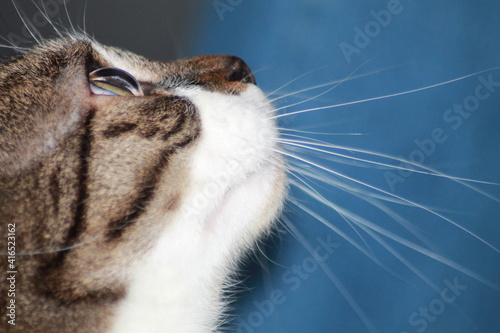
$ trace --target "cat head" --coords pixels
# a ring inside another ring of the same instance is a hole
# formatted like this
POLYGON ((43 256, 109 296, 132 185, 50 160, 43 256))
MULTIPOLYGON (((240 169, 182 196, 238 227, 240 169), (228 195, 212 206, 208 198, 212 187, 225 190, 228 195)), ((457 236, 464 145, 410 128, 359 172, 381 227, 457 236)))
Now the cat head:
MULTIPOLYGON (((47 309, 61 302, 78 302, 86 299, 114 301, 124 297, 134 264, 155 252, 159 242, 166 246, 191 237, 183 249, 164 250, 163 264, 168 266, 181 251, 192 252, 208 265, 213 259, 213 266, 223 271, 237 262, 244 250, 269 229, 280 209, 285 191, 284 167, 277 144, 277 130, 272 119, 273 109, 266 97, 256 86, 252 72, 242 60, 233 56, 202 56, 166 63, 151 61, 126 51, 102 45, 84 36, 73 36, 43 43, 30 51, 0 64, 0 218, 3 223, 16 223, 17 250, 25 268, 22 284, 31 300, 19 301, 25 310, 35 311, 36 299, 47 309)), ((219 281, 223 281, 225 273, 213 271, 219 281)))

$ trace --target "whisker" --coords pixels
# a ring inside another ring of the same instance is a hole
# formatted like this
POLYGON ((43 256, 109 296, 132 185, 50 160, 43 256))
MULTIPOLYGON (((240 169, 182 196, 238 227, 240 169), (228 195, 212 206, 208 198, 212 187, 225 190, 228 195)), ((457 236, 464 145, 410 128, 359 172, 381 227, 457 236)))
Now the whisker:
POLYGON ((446 175, 431 168, 406 160, 388 155, 376 153, 364 150, 338 146, 322 142, 318 140, 319 142, 302 141, 296 140, 279 139, 277 140, 283 144, 293 146, 305 149, 319 152, 352 160, 360 161, 369 164, 385 167, 391 169, 403 170, 448 179, 455 181, 495 201, 500 202, 500 199, 496 198, 491 195, 464 182, 498 186, 498 183, 489 182, 446 175), (385 158, 424 169, 425 171, 407 168, 369 160, 350 156, 343 154, 308 146, 306 145, 313 145, 335 149, 339 149, 362 153, 385 158))
POLYGON ((427 277, 422 271, 417 268, 408 260, 403 256, 396 250, 379 237, 372 231, 368 228, 361 224, 360 223, 360 227, 366 232, 375 240, 381 245, 390 253, 402 263, 412 272, 433 289, 438 292, 440 291, 440 288, 427 277))
POLYGON ((34 0, 32 0, 33 5, 37 8, 40 13, 50 25, 52 27, 59 37, 63 37, 63 35, 59 30, 53 23, 51 19, 48 14, 47 10, 45 6, 44 1, 41 1, 41 4, 43 8, 43 10, 36 4, 34 0))
POLYGON ((26 47, 22 47, 17 45, 13 42, 6 38, 2 36, 0 36, 0 38, 9 44, 10 45, 4 44, 0 44, 0 47, 14 50, 20 53, 24 53, 30 49, 31 48, 26 47))
MULTIPOLYGON (((285 98, 291 96, 295 96, 301 93, 333 85, 337 85, 339 83, 350 81, 360 78, 366 77, 372 75, 373 75, 395 68, 402 65, 396 65, 377 70, 371 71, 367 73, 357 75, 353 75, 355 71, 356 71, 370 61, 371 61, 371 58, 359 66, 356 70, 350 74, 351 76, 349 79, 345 78, 338 80, 332 81, 318 85, 317 85, 297 91, 282 95, 277 98, 271 100, 272 103, 280 99, 285 98)), ((268 96, 270 95, 272 94, 268 94, 268 96)), ((303 76, 303 75, 298 78, 303 76)))
MULTIPOLYGON (((366 246, 368 250, 367 250, 362 247, 350 237, 325 219, 300 203, 293 199, 289 199, 289 201, 328 228, 335 232, 346 240, 357 249, 391 275, 403 281, 407 281, 389 267, 383 263, 377 258, 364 238, 353 225, 354 222, 356 226, 358 226, 356 222, 331 206, 326 203, 330 202, 321 195, 305 182, 302 182, 309 188, 305 190, 304 186, 292 180, 291 184, 295 186, 314 199, 333 209, 338 214, 342 217, 361 239, 366 246)), ((294 176, 299 179, 295 174, 294 176)))
POLYGON ((336 181, 330 177, 323 176, 318 173, 318 171, 315 173, 308 171, 306 167, 298 163, 290 162, 289 168, 293 171, 301 174, 310 178, 312 178, 339 189, 354 195, 358 197, 361 196, 365 197, 369 197, 382 200, 386 202, 394 203, 400 205, 405 205, 410 207, 414 207, 407 203, 378 193, 368 192, 365 190, 349 185, 344 181, 336 181), (295 168, 290 164, 293 164, 300 169, 295 168))
POLYGON ((375 198, 368 196, 363 196, 363 200, 371 204, 378 209, 383 212, 393 220, 403 227, 408 231, 414 236, 428 248, 437 253, 439 249, 425 236, 421 233, 419 229, 417 228, 411 223, 386 205, 375 198))
MULTIPOLYGON (((22 47, 18 46, 11 44, 13 45, 0 44, 1 49, 2 48, 11 49, 21 53, 25 52, 29 50, 30 49, 26 47, 22 47)), ((0 38, 4 39, 4 40, 8 41, 8 40, 0 36, 0 38)))
POLYGON ((270 117, 272 119, 310 112, 329 109, 358 104, 379 100, 391 98, 410 94, 430 89, 449 84, 480 74, 487 72, 496 70, 500 68, 500 66, 492 68, 477 72, 457 78, 453 79, 443 82, 427 86, 406 91, 397 93, 391 94, 370 98, 354 101, 337 104, 326 106, 291 112, 270 117))
MULTIPOLYGON (((271 96, 276 94, 277 92, 286 87, 294 82, 298 81, 298 80, 307 76, 315 72, 316 72, 325 67, 322 67, 315 69, 305 73, 289 81, 283 85, 271 92, 266 94, 266 98, 268 98, 271 96)), ((283 96, 279 98, 285 97, 287 97, 282 95, 283 96)))
MULTIPOLYGON (((303 171, 298 171, 309 177, 319 180, 348 192, 354 192, 353 195, 369 203, 383 212, 393 220, 403 227, 423 243, 432 249, 434 246, 415 226, 391 209, 382 203, 381 201, 385 201, 405 205, 411 206, 406 203, 398 201, 392 198, 383 197, 378 194, 362 192, 360 189, 344 186, 341 182, 332 184, 328 179, 324 179, 312 173, 301 170, 303 171)), ((324 197, 321 196, 322 200, 327 201, 324 197)))
MULTIPOLYGON (((369 251, 364 248, 349 236, 331 223, 330 223, 325 219, 305 206, 299 203, 295 200, 291 199, 290 202, 324 225, 326 227, 330 229, 346 240, 348 242, 363 254, 390 274, 401 280, 405 280, 393 270, 378 260, 377 258, 371 250, 369 251)), ((347 221, 347 218, 339 212, 337 210, 336 212, 347 221)), ((302 190, 304 190, 300 186, 301 185, 293 184, 302 190)), ((304 192, 309 195, 311 193, 304 192)), ((360 233, 356 232, 358 235, 360 233)), ((310 196, 314 198, 316 197, 310 196)))
POLYGON ((69 13, 67 5, 67 3, 68 2, 64 1, 64 7, 66 15, 67 18, 73 33, 76 34, 77 32, 73 24, 70 16, 69 13))
POLYGON ((29 21, 25 19, 24 15, 21 11, 20 7, 17 5, 16 0, 11 0, 12 3, 17 13, 23 24, 26 28, 27 30, 33 38, 39 45, 41 42, 36 36, 34 32, 36 32, 41 40, 42 38, 38 30, 33 26, 32 26, 29 21), (30 29, 30 25, 31 25, 31 27, 30 29))
MULTIPOLYGON (((368 244, 363 237, 358 231, 345 216, 339 214, 344 221, 349 225, 362 241, 364 243, 370 254, 369 257, 376 262, 379 263, 373 252, 368 244)), ((301 182, 305 186, 311 191, 315 193, 315 195, 324 199, 322 195, 318 193, 315 189, 303 179, 297 175, 290 171, 289 172, 290 174, 301 182)), ((301 186, 291 179, 290 181, 291 184, 296 186, 297 187, 301 186)))
MULTIPOLYGON (((46 254, 56 253, 66 251, 80 247, 91 243, 103 237, 102 235, 97 235, 86 241, 73 244, 63 247, 51 250, 37 250, 29 252, 22 252, 16 253, 16 255, 27 256, 46 254)), ((8 255, 5 253, 0 253, 0 255, 8 255)))
POLYGON ((270 262, 276 265, 280 266, 277 262, 273 261, 261 248, 259 242, 255 242, 255 247, 263 258, 265 258, 265 260, 260 260, 262 259, 258 256, 255 256, 256 259, 259 266, 260 267, 268 273, 269 273, 269 268, 267 264, 269 262, 270 262))
MULTIPOLYGON (((272 112, 276 112, 280 110, 298 105, 302 104, 320 97, 331 91, 345 82, 351 80, 353 75, 369 62, 369 60, 364 62, 355 69, 347 76, 341 80, 338 81, 333 84, 331 84, 332 86, 326 90, 321 93, 311 97, 289 105, 277 108, 272 112)), ((307 88, 292 94, 297 94, 306 91, 312 90, 312 88, 307 88)), ((279 99, 286 97, 291 94, 289 94, 274 99, 270 101, 272 103, 279 99)), ((317 85, 314 89, 319 87, 317 85)))
POLYGON ((466 268, 451 260, 428 249, 414 243, 397 235, 377 226, 376 227, 372 224, 364 220, 359 224, 362 225, 386 237, 419 253, 437 261, 462 273, 500 292, 500 287, 494 283, 484 278, 478 274, 466 268))
MULTIPOLYGON (((417 268, 414 266, 406 259, 394 249, 381 239, 369 229, 362 225, 358 225, 358 226, 381 245, 390 253, 406 266, 409 269, 423 280, 427 284, 439 292, 438 286, 433 283, 430 279, 417 268)), ((399 275, 396 274, 391 270, 388 271, 400 279, 399 275)), ((377 261, 376 263, 380 265, 387 270, 384 264, 383 266, 377 261)), ((353 220, 352 222, 357 224, 357 221, 353 220)), ((317 200, 319 198, 311 196, 317 200)), ((311 192, 306 194, 311 195, 311 192)), ((325 199, 326 203, 329 201, 325 199)))
MULTIPOLYGON (((321 261, 316 261, 326 275, 346 300, 359 317, 370 332, 376 332, 378 331, 374 325, 350 293, 340 280, 325 263, 321 261)), ((313 248, 306 239, 292 223, 289 219, 285 218, 285 222, 288 226, 293 232, 300 240, 302 244, 308 252, 312 255, 314 255, 314 250, 313 248)))
MULTIPOLYGON (((308 134, 322 135, 329 136, 357 136, 366 135, 362 133, 332 133, 324 132, 306 131, 295 129, 278 127, 279 132, 285 132, 289 131, 290 132, 294 132, 308 134)), ((307 137, 283 133, 285 135, 298 137, 303 138, 312 139, 307 137)))
MULTIPOLYGON (((412 242, 385 229, 337 205, 328 200, 323 202, 320 198, 316 198, 332 209, 347 216, 355 223, 366 232, 367 228, 372 230, 377 233, 398 243, 421 254, 435 260, 484 284, 495 290, 500 291, 500 287, 494 283, 474 272, 443 256, 437 253, 412 242)), ((301 189, 306 191, 305 193, 314 197, 315 195, 305 189, 301 189)))
POLYGON ((86 16, 87 12, 88 0, 85 0, 84 8, 83 13, 83 32, 86 36, 87 35, 86 22, 86 16))
POLYGON ((350 181, 366 187, 389 196, 393 197, 410 204, 415 207, 419 208, 451 224, 465 232, 489 247, 496 252, 500 254, 500 250, 490 243, 474 233, 450 219, 435 211, 413 201, 409 200, 397 195, 381 189, 367 183, 360 181, 341 173, 322 166, 292 154, 284 152, 282 154, 301 161, 328 172, 350 181))
MULTIPOLYGON (((390 197, 378 193, 370 192, 361 188, 352 185, 348 185, 346 181, 335 180, 331 177, 320 175, 321 171, 315 170, 315 172, 309 171, 309 169, 304 166, 297 164, 298 169, 293 167, 291 162, 289 162, 288 168, 293 171, 302 175, 319 181, 350 194, 371 204, 387 214, 389 216, 400 224, 406 229, 411 232, 424 243, 425 243, 421 235, 411 223, 404 219, 389 208, 382 204, 382 202, 392 203, 397 205, 410 207, 414 208, 414 206, 406 202, 390 197)), ((436 207, 431 209, 439 211, 436 207)))

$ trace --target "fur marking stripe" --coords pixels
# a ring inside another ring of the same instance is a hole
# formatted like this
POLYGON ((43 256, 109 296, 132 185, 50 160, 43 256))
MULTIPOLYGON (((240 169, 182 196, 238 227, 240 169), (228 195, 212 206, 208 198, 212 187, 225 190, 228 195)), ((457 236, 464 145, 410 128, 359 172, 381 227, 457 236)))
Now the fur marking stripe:
POLYGON ((158 181, 159 181, 164 170, 168 164, 169 157, 173 151, 171 150, 167 150, 161 155, 157 164, 151 171, 148 176, 141 185, 142 190, 137 197, 132 203, 126 215, 122 218, 116 220, 112 220, 108 225, 107 240, 110 241, 120 238, 125 230, 128 228, 140 218, 142 214, 146 211, 149 204, 153 198, 156 191, 158 181))
POLYGON ((132 130, 134 130, 138 125, 134 123, 122 122, 124 123, 120 123, 109 126, 103 133, 103 135, 107 138, 114 138, 132 130))
POLYGON ((81 143, 79 155, 80 157, 80 170, 78 184, 79 182, 79 189, 77 205, 75 212, 74 222, 69 232, 68 239, 69 245, 74 241, 85 228, 86 210, 86 202, 88 198, 88 185, 89 163, 89 158, 91 153, 92 135, 92 129, 91 129, 93 117, 95 116, 95 110, 91 109, 84 122, 85 133, 81 143))
POLYGON ((61 192, 58 175, 61 173, 60 167, 56 167, 57 172, 52 174, 50 177, 50 183, 49 192, 52 198, 54 207, 54 213, 57 215, 59 211, 59 208, 61 192))
POLYGON ((161 138, 165 141, 169 139, 170 137, 179 132, 182 130, 186 120, 186 116, 184 113, 180 113, 179 116, 179 118, 174 127, 169 131, 165 133, 163 133, 161 138))
POLYGON ((55 258, 51 260, 48 264, 42 271, 44 274, 54 268, 59 267, 63 264, 66 256, 71 250, 72 244, 73 246, 79 236, 85 229, 86 203, 88 196, 88 189, 87 187, 89 163, 88 162, 91 151, 92 136, 92 132, 91 128, 93 119, 95 115, 95 110, 91 109, 86 117, 83 125, 85 131, 81 141, 80 149, 78 153, 80 161, 80 169, 78 175, 78 196, 75 205, 75 211, 72 225, 69 229, 64 248, 64 250, 58 252, 55 258))

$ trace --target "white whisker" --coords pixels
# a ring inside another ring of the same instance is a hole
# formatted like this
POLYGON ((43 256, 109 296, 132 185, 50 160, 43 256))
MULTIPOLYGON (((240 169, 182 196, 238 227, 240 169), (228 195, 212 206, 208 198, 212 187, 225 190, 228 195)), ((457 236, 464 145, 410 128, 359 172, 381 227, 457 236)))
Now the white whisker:
MULTIPOLYGON (((370 332, 376 332, 378 331, 374 325, 359 305, 348 291, 347 289, 340 280, 325 263, 321 261, 316 261, 326 275, 346 300, 359 317, 370 332)), ((285 218, 285 222, 288 226, 299 239, 307 251, 312 255, 314 255, 314 251, 313 247, 309 244, 307 240, 291 222, 291 221, 285 218)))
POLYGON ((285 152, 281 152, 282 154, 301 161, 345 179, 389 196, 398 199, 411 205, 419 208, 451 224, 472 236, 496 252, 500 254, 500 250, 490 243, 481 237, 475 234, 466 228, 462 226, 450 219, 437 212, 414 201, 409 200, 397 195, 381 189, 367 183, 360 181, 341 173, 317 164, 317 163, 312 162, 295 155, 285 152))
MULTIPOLYGON (((443 256, 439 254, 412 242, 381 227, 335 204, 328 200, 323 202, 321 198, 314 198, 318 200, 335 211, 348 217, 361 228, 366 232, 367 228, 372 230, 379 234, 421 254, 435 260, 464 274, 500 292, 500 287, 494 283, 474 272, 443 256)), ((308 195, 314 196, 315 195, 306 189, 302 188, 308 195)))
POLYGON ((361 196, 365 197, 369 197, 382 200, 386 202, 394 203, 400 205, 405 205, 410 207, 414 207, 413 206, 405 202, 396 199, 392 197, 385 196, 379 193, 368 192, 368 191, 362 189, 348 184, 344 181, 337 181, 329 177, 324 176, 320 175, 318 171, 315 173, 308 171, 306 167, 297 163, 290 162, 289 168, 293 171, 301 174, 310 178, 312 178, 351 194, 355 195, 357 197, 361 196), (290 165, 293 163, 297 167, 301 168, 299 169, 295 168, 290 165))
MULTIPOLYGON (((321 68, 315 69, 308 72, 297 77, 296 78, 289 81, 283 85, 271 92, 266 94, 266 98, 268 98, 271 96, 276 94, 277 92, 286 87, 294 82, 298 81, 298 80, 311 74, 315 72, 325 67, 323 67, 321 68)), ((287 96, 281 95, 280 99, 287 96)), ((278 99, 273 99, 275 100, 270 100, 271 103, 278 99)))
POLYGON ((66 16, 67 19, 69 23, 73 34, 77 34, 77 32, 73 24, 68 10, 67 3, 68 2, 64 1, 64 8, 66 16))
MULTIPOLYGON (((378 265, 386 271, 397 278, 404 281, 402 277, 389 267, 378 260, 366 241, 365 241, 363 236, 354 228, 353 223, 359 227, 359 223, 350 217, 343 214, 330 204, 330 202, 316 191, 304 181, 302 181, 308 188, 308 189, 292 180, 290 183, 298 188, 315 200, 324 204, 333 210, 342 217, 362 240, 369 250, 369 252, 362 247, 343 232, 327 221, 323 218, 295 200, 291 199, 290 200, 293 204, 307 213, 318 221, 344 238, 352 245, 359 250, 378 265)), ((419 239, 424 241, 424 243, 430 243, 408 222, 403 223, 397 221, 416 236, 419 239)), ((425 282, 430 283, 429 279, 424 278, 425 282)), ((373 238, 374 238, 369 232, 368 234, 373 238)), ((404 259, 400 261, 404 263, 404 259)), ((299 179, 295 174, 294 176, 299 179)), ((411 267, 407 265, 407 267, 411 267)))
MULTIPOLYGON (((339 214, 341 217, 353 230, 363 242, 368 250, 370 254, 367 254, 371 259, 378 263, 379 263, 368 244, 363 237, 358 231, 352 223, 344 216, 340 214, 339 214)), ((297 175, 290 171, 289 172, 290 174, 301 182, 305 186, 317 196, 322 198, 324 200, 323 196, 313 189, 314 188, 303 179, 297 175)), ((290 179, 290 183, 295 186, 300 188, 301 186, 294 181, 290 179)))
MULTIPOLYGON (((94 242, 103 237, 102 235, 97 235, 88 240, 73 244, 63 247, 55 249, 36 250, 28 252, 22 252, 16 253, 16 255, 27 256, 55 253, 62 252, 77 248, 94 242)), ((0 253, 2 255, 7 255, 4 253, 0 253)))
MULTIPOLYGON (((358 136, 365 135, 362 133, 332 133, 322 132, 306 131, 288 128, 279 128, 277 129, 281 132, 294 132, 308 134, 320 135, 331 136, 358 136)), ((307 137, 295 135, 285 133, 281 133, 289 136, 295 136, 301 138, 306 138, 312 140, 314 140, 307 137)), ((323 142, 321 141, 320 141, 318 142, 323 142)))
POLYGON ((474 73, 450 80, 443 82, 427 86, 406 91, 397 93, 391 94, 370 98, 349 102, 320 107, 297 111, 291 112, 270 117, 271 119, 285 117, 293 115, 316 111, 336 108, 346 106, 364 103, 379 100, 391 98, 410 94, 422 91, 453 83, 480 74, 487 72, 496 70, 500 68, 499 66, 474 73))
MULTIPOLYGON (((390 274, 401 280, 405 280, 401 276, 392 270, 392 269, 381 262, 378 259, 371 250, 369 251, 364 248, 349 236, 331 223, 330 223, 325 219, 305 206, 301 204, 296 200, 290 199, 289 201, 296 206, 321 223, 325 226, 333 231, 343 238, 363 254, 386 271, 390 274)), ((342 215, 340 212, 336 211, 343 219, 347 222, 346 216, 342 215)), ((300 185, 295 183, 294 186, 297 186, 299 189, 304 190, 300 185)), ((313 198, 317 199, 316 197, 311 195, 311 192, 304 191, 313 198)), ((359 237, 360 235, 358 231, 354 229, 359 237)), ((361 237, 365 243, 363 237, 361 237)))
MULTIPOLYGON (((360 65, 355 69, 347 76, 343 79, 338 81, 329 88, 321 93, 296 103, 281 107, 277 108, 271 112, 276 112, 280 110, 298 105, 305 103, 309 101, 314 100, 322 96, 331 91, 342 84, 343 83, 351 79, 352 79, 353 75, 369 62, 370 61, 366 61, 360 65)), ((297 92, 293 94, 300 93, 306 91, 311 90, 311 88, 309 88, 297 92)), ((279 99, 288 96, 286 95, 285 95, 270 101, 273 102, 279 99)))
POLYGON ((86 16, 87 12, 88 0, 85 0, 84 8, 83 13, 83 32, 86 36, 87 35, 86 22, 86 16))
POLYGON ((11 0, 12 3, 19 17, 26 28, 27 30, 35 41, 39 44, 41 43, 42 38, 40 34, 36 29, 34 26, 32 26, 28 20, 25 20, 25 18, 21 11, 20 7, 17 5, 16 0, 11 0), (35 34, 35 32, 37 33, 40 39, 40 41, 35 34))
POLYGON ((41 4, 43 8, 43 10, 36 4, 34 0, 32 0, 33 5, 37 8, 40 13, 50 25, 52 27, 59 37, 63 37, 63 35, 59 30, 53 23, 48 14, 47 10, 43 1, 41 1, 41 4))
POLYGON ((495 201, 500 202, 500 199, 496 198, 489 194, 464 182, 499 186, 500 184, 491 182, 470 179, 446 175, 426 166, 396 157, 388 155, 376 153, 364 150, 338 146, 322 142, 318 140, 318 142, 305 141, 281 139, 277 139, 283 144, 319 152, 352 160, 360 161, 365 163, 379 166, 391 169, 403 170, 447 179, 455 181, 495 201), (412 169, 393 165, 350 156, 343 154, 312 147, 306 145, 312 145, 336 149, 340 149, 355 152, 367 154, 374 156, 390 159, 401 163, 418 167, 427 171, 412 169))
MULTIPOLYGON (((353 223, 355 223, 364 231, 381 245, 389 252, 404 264, 408 268, 418 276, 425 282, 435 290, 439 291, 438 287, 430 281, 430 279, 425 276, 422 272, 415 267, 407 260, 403 257, 395 250, 386 243, 376 235, 369 229, 360 224, 356 220, 352 220, 353 223)), ((329 201, 323 198, 319 198, 315 196, 309 190, 304 192, 312 197, 316 200, 320 201, 331 208, 333 208, 329 203, 329 201)), ((391 270, 388 271, 399 278, 399 275, 396 274, 391 270)), ((382 266, 377 260, 376 263, 382 266)), ((304 191, 303 187, 300 189, 304 191)), ((308 208, 303 207, 304 210, 308 208)), ((387 270, 385 266, 382 267, 387 270)))
MULTIPOLYGON (((14 45, 10 45, 0 44, 0 48, 3 48, 10 49, 14 50, 18 52, 24 52, 29 50, 29 48, 16 46, 14 45)), ((5 38, 1 37, 0 38, 4 39, 5 38)))
MULTIPOLYGON (((374 75, 397 67, 401 65, 397 65, 377 70, 366 73, 365 74, 353 75, 355 71, 356 71, 370 61, 371 61, 371 58, 360 65, 356 70, 349 75, 352 77, 348 78, 348 77, 341 79, 317 85, 297 91, 285 94, 271 100, 272 103, 283 98, 291 96, 296 96, 301 93, 321 88, 333 85, 337 85, 343 82, 351 81, 356 79, 374 75)), ((298 78, 291 81, 292 82, 304 76, 309 74, 309 72, 305 74, 298 77, 298 78)), ((268 96, 272 95, 271 92, 268 96)))

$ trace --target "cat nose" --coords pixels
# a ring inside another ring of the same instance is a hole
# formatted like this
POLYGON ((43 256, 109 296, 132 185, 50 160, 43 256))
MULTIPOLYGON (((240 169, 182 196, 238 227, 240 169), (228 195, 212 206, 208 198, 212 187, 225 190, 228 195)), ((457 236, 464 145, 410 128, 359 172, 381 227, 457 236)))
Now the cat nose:
POLYGON ((226 76, 227 81, 232 82, 236 82, 249 83, 256 84, 256 81, 249 66, 240 58, 235 56, 229 56, 228 63, 226 70, 227 71, 226 76))
MULTIPOLYGON (((180 78, 180 84, 193 85, 201 86, 210 91, 214 91, 226 94, 238 94, 244 92, 252 85, 256 84, 255 78, 250 68, 241 58, 231 55, 204 55, 191 58, 183 59, 173 63, 170 70, 173 76, 180 78)), ((169 76, 167 72, 166 76, 169 76)))

